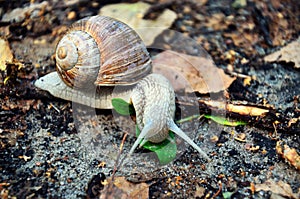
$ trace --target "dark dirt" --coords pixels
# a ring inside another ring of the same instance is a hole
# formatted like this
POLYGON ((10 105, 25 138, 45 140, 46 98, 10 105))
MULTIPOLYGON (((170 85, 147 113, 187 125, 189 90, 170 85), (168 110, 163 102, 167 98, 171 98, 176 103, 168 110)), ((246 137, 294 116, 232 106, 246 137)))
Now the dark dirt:
MULTIPOLYGON (((263 107, 271 107, 270 113, 264 117, 245 116, 228 113, 230 117, 248 122, 246 126, 231 127, 218 124, 206 119, 181 124, 181 128, 190 134, 195 142, 211 157, 212 162, 206 162, 192 147, 180 148, 181 155, 169 165, 159 166, 151 163, 153 157, 137 155, 125 161, 123 166, 116 172, 116 176, 125 176, 129 181, 137 183, 146 182, 149 186, 149 198, 230 198, 225 195, 232 192, 231 198, 300 198, 300 185, 299 162, 298 169, 276 152, 277 141, 281 141, 300 153, 300 71, 290 63, 265 63, 262 57, 281 48, 299 37, 300 4, 298 0, 279 1, 275 0, 257 0, 247 1, 247 6, 240 8, 234 8, 231 1, 201 1, 191 0, 157 1, 147 0, 153 5, 145 17, 154 19, 164 9, 168 8, 176 12, 178 17, 171 28, 192 38, 204 47, 218 66, 230 73, 228 66, 232 64, 234 72, 257 77, 248 84, 244 84, 244 78, 238 78, 227 90, 227 102, 237 101, 254 106, 263 107), (254 185, 263 184, 271 180, 277 183, 282 181, 285 186, 276 186, 263 190, 253 189, 254 185), (294 193, 287 192, 276 193, 278 187, 290 188, 294 193), (234 139, 241 134, 246 134, 245 142, 234 139), (231 57, 225 56, 231 49, 236 54, 231 57), (248 23, 254 24, 254 28, 246 28, 248 23), (288 123, 293 118, 298 118, 295 123, 288 123), (213 135, 217 137, 217 141, 212 140, 213 135), (279 13, 283 16, 278 20, 279 13), (219 21, 217 16, 223 16, 219 21)), ((111 177, 117 160, 115 158, 124 134, 133 132, 134 124, 129 117, 114 117, 115 113, 108 110, 97 110, 95 115, 93 109, 55 98, 35 88, 33 84, 36 79, 56 69, 53 55, 55 46, 66 27, 82 17, 96 15, 101 7, 109 3, 117 3, 126 1, 78 1, 67 6, 64 1, 47 1, 51 8, 40 11, 38 17, 25 19, 20 22, 0 22, 1 36, 7 38, 16 59, 23 63, 25 67, 19 68, 13 64, 8 65, 6 71, 1 71, 0 102, 0 198, 95 198, 103 186, 102 179, 111 177), (78 14, 69 20, 66 16, 73 10, 78 14), (5 82, 6 77, 11 77, 5 82)), ((0 1, 0 17, 18 7, 23 8, 29 6, 29 1, 0 1)), ((134 136, 128 135, 121 158, 127 153, 135 140, 134 136)), ((211 108, 200 104, 200 113, 211 112, 211 108)), ((184 115, 189 107, 179 106, 184 115)), ((204 99, 210 96, 198 94, 199 99, 204 99)), ((187 44, 185 52, 193 54, 187 44)), ((158 52, 149 50, 154 54, 158 52)))

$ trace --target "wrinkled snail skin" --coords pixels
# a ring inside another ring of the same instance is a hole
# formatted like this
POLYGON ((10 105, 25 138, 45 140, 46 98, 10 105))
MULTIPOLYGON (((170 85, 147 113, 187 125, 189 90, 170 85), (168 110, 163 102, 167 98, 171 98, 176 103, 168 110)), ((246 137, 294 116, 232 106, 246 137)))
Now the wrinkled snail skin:
POLYGON ((174 90, 172 86, 168 80, 164 76, 157 74, 150 74, 139 82, 133 90, 131 98, 133 104, 136 112, 137 122, 139 129, 142 129, 140 134, 128 154, 132 154, 139 144, 139 142, 141 146, 148 141, 158 143, 168 138, 170 130, 179 136, 197 150, 202 156, 208 160, 210 160, 206 153, 202 151, 200 147, 195 144, 174 122, 175 108, 176 110, 175 101, 175 95, 174 90))
POLYGON ((121 98, 134 106, 136 112, 137 124, 141 132, 137 139, 130 150, 129 154, 132 154, 137 147, 142 145, 147 141, 158 143, 169 137, 169 129, 177 134, 193 147, 205 158, 209 161, 209 157, 174 123, 175 105, 175 95, 174 90, 170 83, 164 76, 157 74, 151 74, 151 59, 144 44, 135 31, 125 24, 112 18, 102 16, 86 17, 71 26, 69 31, 64 35, 57 45, 55 54, 57 71, 50 73, 39 79, 35 82, 35 86, 43 90, 47 91, 54 96, 60 98, 100 109, 112 109, 111 99, 116 98, 121 98))
POLYGON ((52 72, 36 80, 34 84, 38 89, 44 90, 48 92, 52 95, 58 98, 89 106, 94 108, 101 109, 112 109, 113 107, 111 103, 112 98, 121 98, 130 104, 130 98, 133 86, 127 86, 122 89, 118 89, 118 91, 114 92, 114 89, 111 87, 104 86, 100 88, 96 88, 87 90, 83 89, 76 89, 72 88, 65 84, 65 83, 59 76, 58 72, 52 72))

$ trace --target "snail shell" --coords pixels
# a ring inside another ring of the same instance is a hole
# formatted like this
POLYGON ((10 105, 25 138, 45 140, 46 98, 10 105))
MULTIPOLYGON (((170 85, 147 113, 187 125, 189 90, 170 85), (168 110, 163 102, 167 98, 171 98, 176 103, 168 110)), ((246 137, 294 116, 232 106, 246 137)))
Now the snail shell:
POLYGON ((124 23, 108 17, 100 16, 95 16, 82 19, 72 25, 70 29, 62 38, 57 45, 56 50, 56 61, 57 73, 53 72, 37 80, 35 84, 38 88, 49 91, 54 96, 97 108, 112 108, 111 99, 118 97, 123 99, 128 102, 132 102, 136 112, 137 124, 141 131, 137 139, 128 154, 132 154, 137 147, 142 145, 148 141, 156 143, 161 142, 169 137, 169 130, 173 131, 191 145, 203 156, 209 161, 209 158, 175 123, 173 119, 175 112, 175 93, 169 81, 161 75, 157 74, 150 74, 151 70, 151 60, 146 48, 137 33, 124 23), (121 90, 114 91, 114 85, 124 85, 121 90), (89 91, 96 91, 96 94, 89 91))
POLYGON ((72 25, 69 30, 61 39, 57 45, 55 54, 56 58, 56 66, 62 79, 68 86, 82 88, 89 87, 93 84, 97 86, 102 85, 133 84, 142 78, 148 75, 151 71, 151 60, 148 52, 140 37, 127 25, 117 20, 103 16, 94 16, 82 19, 72 25))

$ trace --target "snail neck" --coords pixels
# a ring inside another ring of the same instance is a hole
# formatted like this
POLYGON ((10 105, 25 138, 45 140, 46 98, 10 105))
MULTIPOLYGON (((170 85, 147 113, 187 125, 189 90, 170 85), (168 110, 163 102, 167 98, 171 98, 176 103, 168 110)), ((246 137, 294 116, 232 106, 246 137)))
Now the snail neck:
POLYGON ((175 112, 175 94, 173 89, 168 80, 164 77, 160 75, 156 74, 151 74, 139 81, 135 87, 132 93, 132 102, 136 112, 137 124, 141 131, 145 126, 145 125, 150 123, 154 126, 148 127, 149 131, 143 138, 156 143, 160 142, 167 138, 169 134, 169 129, 168 124, 169 120, 173 120, 175 112))
POLYGON ((112 98, 121 98, 129 103, 131 94, 134 86, 114 86, 116 87, 108 86, 95 87, 91 85, 90 89, 74 89, 68 86, 64 83, 56 72, 52 72, 42 77, 35 82, 35 86, 43 90, 48 91, 52 95, 58 98, 74 102, 96 108, 101 109, 113 109, 111 102, 112 98))

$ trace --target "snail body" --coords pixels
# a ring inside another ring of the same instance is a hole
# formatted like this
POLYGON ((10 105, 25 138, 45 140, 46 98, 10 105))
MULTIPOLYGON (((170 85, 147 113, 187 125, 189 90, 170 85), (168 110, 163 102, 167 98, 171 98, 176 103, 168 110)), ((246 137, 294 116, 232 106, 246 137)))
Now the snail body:
POLYGON ((151 58, 144 44, 136 32, 125 24, 119 21, 108 17, 100 16, 95 16, 82 19, 72 25, 68 31, 57 44, 55 55, 57 72, 50 73, 39 79, 35 82, 35 86, 43 90, 50 92, 53 96, 101 109, 112 109, 111 98, 121 98, 128 102, 133 104, 136 112, 137 124, 141 130, 140 134, 128 154, 132 154, 139 144, 141 146, 148 141, 158 143, 168 138, 170 130, 177 134, 192 146, 207 159, 209 159, 207 155, 174 123, 175 105, 175 93, 169 81, 161 75, 151 73, 151 58), (113 89, 118 85, 118 89, 113 89))

